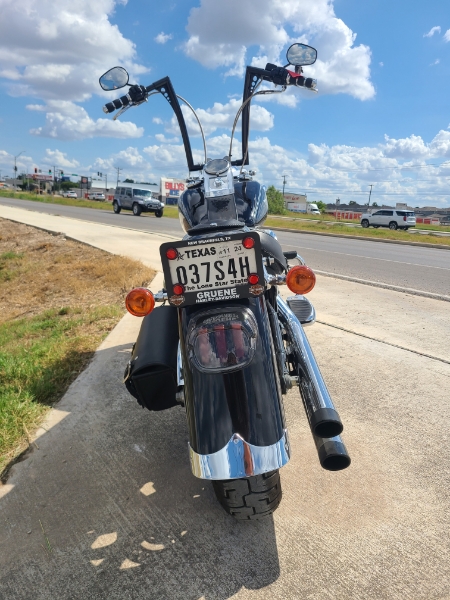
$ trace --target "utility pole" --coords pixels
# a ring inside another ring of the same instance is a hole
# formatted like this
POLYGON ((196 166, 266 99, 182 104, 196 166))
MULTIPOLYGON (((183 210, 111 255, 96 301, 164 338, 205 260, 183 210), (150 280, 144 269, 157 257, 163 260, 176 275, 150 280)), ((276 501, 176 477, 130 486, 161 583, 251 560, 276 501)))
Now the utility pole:
POLYGON ((286 175, 282 175, 283 177, 283 200, 284 198, 285 189, 286 179, 286 175))
POLYGON ((120 171, 124 169, 117 167, 115 167, 113 168, 117 170, 117 184, 116 184, 118 187, 119 179, 120 171))
POLYGON ((374 184, 370 184, 369 188, 370 187, 369 197, 368 206, 369 207, 370 205, 371 196, 373 185, 374 184))
POLYGON ((14 188, 17 189, 17 183, 16 185, 17 175, 17 166, 16 161, 17 163, 17 158, 26 151, 21 151, 18 155, 14 156, 14 188))

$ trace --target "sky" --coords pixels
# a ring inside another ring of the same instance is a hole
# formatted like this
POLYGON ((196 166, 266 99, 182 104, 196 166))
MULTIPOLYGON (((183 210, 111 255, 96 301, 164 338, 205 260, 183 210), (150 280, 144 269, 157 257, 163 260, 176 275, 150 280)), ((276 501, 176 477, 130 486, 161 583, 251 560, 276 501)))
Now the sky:
MULTIPOLYGON (((12 176, 15 159, 19 173, 57 168, 69 174, 97 177, 98 171, 108 175, 108 183, 116 182, 118 166, 121 178, 157 183, 161 177, 186 178, 187 168, 179 130, 170 107, 161 95, 152 96, 146 104, 128 110, 116 122, 102 112, 103 105, 119 94, 101 91, 97 78, 112 66, 122 65, 130 72, 130 82, 147 85, 169 74, 176 91, 196 108, 206 134, 210 159, 227 155, 232 124, 241 100, 246 65, 264 67, 267 61, 284 66, 287 47, 297 41, 317 47, 318 61, 304 69, 305 75, 317 78, 319 94, 293 88, 284 93, 252 101, 250 144, 250 164, 261 182, 281 189, 285 178, 285 191, 307 194, 310 201, 367 202, 372 184, 372 202, 392 204, 405 201, 411 206, 450 207, 450 13, 447 0, 430 0, 423 2, 375 0, 193 0, 0 0, 0 177, 12 176)), ((196 160, 202 160, 201 138, 192 116, 185 113, 196 160)), ((240 144, 236 142, 232 158, 238 158, 240 144)))

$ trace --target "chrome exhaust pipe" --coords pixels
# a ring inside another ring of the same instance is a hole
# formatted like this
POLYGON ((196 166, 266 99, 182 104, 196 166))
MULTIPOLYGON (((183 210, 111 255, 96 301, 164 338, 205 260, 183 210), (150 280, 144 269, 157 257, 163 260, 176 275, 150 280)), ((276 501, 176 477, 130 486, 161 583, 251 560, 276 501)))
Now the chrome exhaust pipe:
POLYGON ((305 410, 312 433, 320 438, 336 438, 343 430, 343 425, 332 401, 304 331, 299 321, 279 294, 277 298, 278 313, 282 324, 285 328, 292 345, 292 350, 299 368, 299 387, 305 410))
POLYGON ((320 463, 325 470, 334 471, 342 470, 350 466, 351 460, 344 444, 339 435, 331 438, 323 438, 313 435, 320 463))

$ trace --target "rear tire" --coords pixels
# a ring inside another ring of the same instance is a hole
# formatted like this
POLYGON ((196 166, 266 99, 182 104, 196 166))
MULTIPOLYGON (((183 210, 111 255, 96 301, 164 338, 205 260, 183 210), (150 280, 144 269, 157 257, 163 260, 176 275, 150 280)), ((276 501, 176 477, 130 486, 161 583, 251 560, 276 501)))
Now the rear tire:
POLYGON ((115 214, 119 214, 121 212, 121 208, 116 200, 115 202, 114 200, 113 205, 113 209, 115 214))
POLYGON ((134 215, 136 216, 140 216, 142 209, 140 205, 136 203, 134 203, 132 209, 134 215))
POLYGON ((368 228, 369 226, 369 221, 366 219, 365 219, 361 221, 361 226, 364 228, 368 228))
POLYGON ((155 217, 160 218, 163 216, 163 211, 162 209, 160 210, 156 210, 154 214, 155 214, 155 217))
POLYGON ((393 221, 389 223, 389 229, 392 230, 397 230, 398 228, 398 227, 397 223, 393 221))
POLYGON ((256 520, 264 518, 271 515, 278 507, 282 498, 282 492, 279 471, 275 470, 264 474, 241 479, 213 481, 213 486, 217 499, 227 513, 236 519, 241 521, 256 520))

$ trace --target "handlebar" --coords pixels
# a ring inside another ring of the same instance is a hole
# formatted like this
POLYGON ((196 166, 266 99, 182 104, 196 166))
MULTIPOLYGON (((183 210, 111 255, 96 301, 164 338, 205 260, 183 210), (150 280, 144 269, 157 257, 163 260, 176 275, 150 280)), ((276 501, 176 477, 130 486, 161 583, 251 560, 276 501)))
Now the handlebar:
MULTIPOLYGON (((257 76, 266 81, 272 83, 276 83, 280 85, 294 85, 298 87, 305 87, 309 89, 315 90, 316 84, 316 80, 311 78, 306 78, 301 75, 269 63, 266 65, 266 69, 252 67, 252 74, 257 76), (273 72, 276 68, 276 77, 273 72), (285 79, 283 83, 278 82, 285 79)), ((129 93, 119 98, 108 103, 103 107, 103 111, 107 114, 111 113, 120 108, 127 106, 135 101, 129 93)), ((140 86, 142 91, 147 94, 156 89, 158 89, 158 85, 161 80, 146 87, 140 86)))

